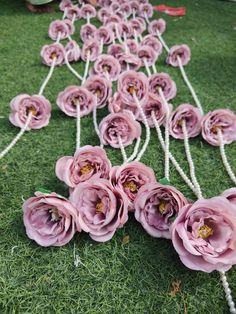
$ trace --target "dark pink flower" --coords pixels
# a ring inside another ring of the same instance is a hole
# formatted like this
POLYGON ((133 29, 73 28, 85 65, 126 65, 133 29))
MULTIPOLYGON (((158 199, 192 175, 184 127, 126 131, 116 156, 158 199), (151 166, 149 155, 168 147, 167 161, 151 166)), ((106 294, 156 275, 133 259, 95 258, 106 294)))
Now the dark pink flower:
POLYGON ((95 39, 97 31, 96 25, 95 27, 93 24, 85 24, 81 26, 80 33, 80 38, 81 38, 83 42, 87 42, 87 41, 95 39))
POLYGON ((109 101, 108 108, 111 113, 115 113, 122 112, 125 110, 128 110, 132 112, 136 119, 140 114, 138 107, 135 104, 131 105, 127 104, 124 102, 123 102, 121 97, 119 93, 117 91, 113 96, 109 98, 109 101))
POLYGON ((113 81, 117 80, 121 71, 121 67, 119 61, 112 56, 103 54, 98 57, 94 64, 94 70, 95 74, 105 77, 110 80, 113 81))
POLYGON ((66 11, 64 10, 73 6, 73 4, 71 0, 62 0, 59 5, 59 7, 61 11, 66 11))
POLYGON ((134 201, 135 217, 142 225, 145 230, 153 237, 171 239, 170 226, 173 220, 178 214, 184 206, 188 203, 186 199, 182 193, 172 186, 162 185, 156 182, 143 185, 140 189, 134 201))
POLYGON ((80 86, 68 86, 64 91, 60 92, 58 96, 56 101, 58 106, 63 112, 69 116, 77 117, 77 111, 76 106, 80 105, 80 117, 86 116, 87 115, 92 112, 94 108, 96 105, 96 99, 94 95, 84 87, 80 86))
POLYGON ((145 66, 145 60, 147 64, 150 68, 150 66, 155 64, 157 60, 158 56, 154 49, 152 47, 145 45, 143 45, 139 47, 137 54, 142 63, 142 66, 145 66))
POLYGON ((104 242, 110 240, 113 236, 117 229, 122 227, 128 221, 128 200, 125 194, 120 190, 112 187, 108 180, 102 179, 95 179, 79 184, 74 190, 70 197, 71 202, 73 203, 79 213, 78 217, 79 217, 78 221, 84 231, 88 233, 93 240, 100 242, 104 242))
POLYGON ((52 66, 54 59, 56 59, 55 64, 56 65, 62 65, 64 62, 65 50, 63 46, 61 44, 57 43, 53 43, 53 44, 43 46, 40 55, 41 53, 42 61, 43 63, 49 66, 52 66))
POLYGON ((236 262, 236 206, 228 201, 225 197, 221 196, 208 199, 199 200, 182 208, 176 219, 171 226, 172 240, 175 249, 184 265, 189 268, 194 270, 198 270, 206 272, 211 272, 215 270, 222 271, 228 271, 236 262))
POLYGON ((148 27, 148 32, 153 35, 154 35, 161 34, 159 35, 163 34, 166 28, 166 23, 164 19, 160 18, 161 19, 151 21, 148 27))
POLYGON ((89 4, 84 4, 81 8, 81 17, 85 19, 89 18, 93 18, 96 17, 96 11, 95 7, 89 4))
POLYGON ((89 40, 84 43, 81 52, 81 59, 84 61, 86 61, 89 55, 89 60, 91 61, 95 61, 99 55, 100 54, 100 50, 99 43, 94 39, 90 40, 89 40))
POLYGON ((121 70, 123 71, 127 70, 127 67, 130 70, 137 71, 141 67, 142 63, 139 57, 130 53, 126 53, 124 52, 119 55, 118 59, 121 66, 121 70))
POLYGON ((189 138, 198 136, 201 132, 201 123, 202 117, 199 109, 189 104, 181 104, 181 105, 177 107, 175 111, 174 110, 170 116, 169 123, 169 129, 171 136, 172 136, 177 139, 184 139, 183 129, 182 125, 182 121, 185 120, 186 127, 187 133, 189 138))
POLYGON ((27 130, 34 129, 39 129, 48 125, 51 115, 51 105, 49 101, 43 96, 35 95, 31 96, 27 94, 21 94, 12 99, 10 104, 11 110, 9 117, 10 122, 14 125, 18 127, 23 128, 24 127, 29 114, 31 113, 32 117, 27 130))
POLYGON ((105 45, 106 45, 110 44, 113 40, 114 36, 113 32, 109 27, 105 26, 102 26, 98 29, 97 29, 95 37, 100 41, 102 40, 105 45))
POLYGON ((76 41, 72 40, 73 41, 69 41, 65 47, 65 53, 66 51, 68 61, 71 62, 75 61, 75 62, 79 60, 80 58, 81 51, 79 46, 78 45, 76 41))
POLYGON ((67 24, 63 21, 59 20, 56 20, 50 23, 48 34, 49 36, 52 40, 57 40, 57 39, 60 33, 60 37, 59 37, 61 40, 67 38, 69 33, 69 29, 67 24))
POLYGON ((155 53, 159 56, 162 52, 162 45, 158 39, 154 36, 152 35, 148 35, 144 37, 141 43, 142 46, 149 46, 154 49, 155 53))
POLYGON ((175 45, 172 47, 170 49, 166 62, 174 67, 178 67, 179 65, 178 58, 176 57, 179 57, 183 66, 188 64, 190 60, 191 56, 191 52, 189 47, 187 45, 183 44, 184 45, 175 45))
POLYGON ((164 96, 167 101, 174 98, 176 96, 177 90, 176 85, 175 83, 167 73, 157 73, 150 76, 149 81, 149 91, 155 94, 160 95, 159 90, 159 88, 161 88, 163 92, 164 96))
POLYGON ((135 161, 121 166, 116 166, 111 169, 110 178, 112 185, 116 188, 122 189, 128 197, 129 201, 129 211, 133 211, 134 208, 133 203, 136 198, 138 192, 140 188, 144 185, 148 183, 152 183, 156 182, 156 180, 154 172, 151 168, 140 162, 135 161))
POLYGON ((143 3, 145 4, 141 4, 139 7, 139 14, 141 17, 145 17, 146 16, 150 18, 153 16, 153 7, 152 5, 148 3, 143 3))
POLYGON ((124 53, 124 46, 120 44, 111 44, 108 48, 107 53, 111 55, 116 58, 119 58, 122 53, 124 53))
POLYGON ((227 109, 218 109, 208 113, 203 117, 202 122, 202 137, 210 144, 215 146, 219 146, 220 144, 218 133, 218 129, 221 130, 221 133, 225 144, 229 144, 236 140, 236 116, 231 110, 227 109))
POLYGON ((74 20, 79 20, 81 17, 81 10, 78 8, 80 7, 74 6, 70 7, 68 7, 66 13, 66 17, 71 20, 76 19, 74 20))
POLYGON ((73 205, 65 198, 55 193, 47 194, 36 192, 34 197, 32 197, 25 201, 23 205, 23 218, 27 236, 38 244, 45 247, 52 246, 62 246, 68 243, 73 237, 76 231, 81 231, 81 229, 78 220, 78 215, 73 205))
POLYGON ((88 180, 93 177, 108 179, 111 167, 111 163, 107 156, 105 151, 103 148, 96 146, 95 147, 88 145, 81 148, 76 152, 74 156, 65 156, 59 159, 56 164, 56 175, 59 179, 67 184, 71 188, 75 188, 79 184, 88 180))
POLYGON ((100 137, 101 143, 105 145, 109 145, 115 148, 120 148, 119 138, 121 141, 123 146, 125 147, 133 143, 133 141, 141 136, 141 127, 139 122, 135 121, 134 117, 130 111, 123 111, 125 112, 116 113, 107 115, 100 123, 99 126, 100 137))

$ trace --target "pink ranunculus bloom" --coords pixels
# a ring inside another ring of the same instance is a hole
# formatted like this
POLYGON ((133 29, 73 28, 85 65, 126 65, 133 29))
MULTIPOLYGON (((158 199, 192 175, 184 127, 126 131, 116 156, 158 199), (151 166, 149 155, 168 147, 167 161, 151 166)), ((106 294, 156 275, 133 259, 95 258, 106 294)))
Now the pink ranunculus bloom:
POLYGON ((39 192, 36 192, 34 197, 32 197, 25 201, 23 205, 23 219, 26 230, 27 236, 41 246, 47 247, 52 246, 62 246, 68 243, 73 237, 76 231, 81 231, 80 225, 79 225, 77 212, 74 206, 65 198, 55 193, 47 194, 39 192))
POLYGON ((236 188, 231 188, 226 190, 220 195, 226 197, 232 204, 236 205, 236 188))
POLYGON ((95 75, 90 77, 86 80, 84 87, 86 88, 95 95, 97 103, 97 108, 103 108, 105 105, 106 107, 107 102, 110 97, 112 93, 112 82, 103 77, 98 76, 100 75, 95 75))
POLYGON ((127 71, 122 73, 119 78, 118 81, 118 87, 117 89, 121 96, 123 101, 127 103, 127 104, 131 104, 135 103, 135 99, 134 94, 142 105, 148 98, 148 86, 149 88, 148 80, 145 74, 141 72, 137 72, 130 70, 132 71, 127 71))
POLYGON ((66 17, 71 20, 73 20, 75 17, 75 20, 79 20, 81 17, 81 12, 80 8, 76 6, 71 6, 73 7, 69 7, 66 12, 66 17))
POLYGON ((31 96, 27 94, 21 94, 12 99, 10 104, 11 112, 9 116, 9 119, 12 124, 18 127, 23 128, 30 113, 33 114, 27 130, 34 129, 39 129, 48 125, 51 115, 51 105, 49 101, 43 96, 35 95, 31 96))
POLYGON ((108 47, 107 54, 111 55, 116 58, 119 58, 122 53, 124 53, 124 46, 120 44, 112 44, 108 47))
POLYGON ((69 35, 73 35, 75 31, 75 27, 71 20, 69 19, 65 19, 63 20, 66 25, 67 25, 69 33, 69 35))
POLYGON ((209 199, 205 199, 199 200, 182 208, 179 214, 171 227, 172 241, 175 249, 184 265, 191 269, 210 273, 215 270, 220 271, 226 271, 236 264, 236 206, 228 201, 223 195, 209 199))
POLYGON ((128 39, 126 42, 127 47, 128 47, 131 54, 136 54, 138 50, 139 46, 139 44, 133 39, 128 39))
POLYGON ((69 33, 69 29, 67 25, 64 21, 58 20, 52 21, 49 27, 48 33, 49 37, 53 40, 57 40, 60 32, 60 37, 59 37, 61 40, 67 38, 69 33))
POLYGON ((84 87, 82 86, 69 86, 63 91, 58 94, 57 101, 56 101, 58 106, 63 112, 69 116, 77 117, 77 110, 76 108, 79 104, 80 112, 80 117, 86 116, 87 115, 92 112, 94 108, 96 105, 96 99, 94 95, 84 87))
POLYGON ((202 137, 210 144, 214 146, 219 146, 220 144, 218 133, 218 129, 222 131, 221 132, 223 138, 224 144, 229 144, 236 140, 236 116, 231 110, 227 109, 218 109, 208 113, 203 117, 202 122, 202 137))
POLYGON ((150 68, 150 66, 155 64, 158 58, 158 55, 152 47, 145 45, 143 45, 139 47, 137 54, 142 63, 142 67, 143 66, 145 65, 144 61, 145 59, 147 64, 150 68))
POLYGON ((73 6, 73 4, 71 0, 62 0, 60 3, 59 7, 61 11, 66 11, 64 10, 73 6))
POLYGON ((102 76, 112 81, 116 81, 118 78, 121 71, 121 67, 119 61, 112 56, 110 55, 103 54, 98 57, 94 64, 94 70, 95 74, 102 76))
POLYGON ((142 63, 139 57, 133 54, 129 53, 121 53, 118 58, 121 68, 122 72, 123 71, 127 70, 127 66, 130 70, 137 71, 141 67, 142 63))
POLYGON ((154 50, 158 56, 162 53, 162 46, 161 42, 154 36, 152 35, 148 35, 144 37, 141 43, 141 46, 147 46, 145 45, 149 46, 154 49, 154 50))
POLYGON ((169 129, 171 136, 172 136, 177 139, 184 139, 184 137, 182 125, 182 121, 185 120, 186 128, 189 139, 190 138, 198 136, 201 132, 201 124, 202 116, 199 109, 189 104, 182 104, 175 109, 170 116, 169 123, 169 129))
POLYGON ((89 60, 93 62, 94 61, 96 60, 100 53, 100 50, 99 43, 94 39, 90 40, 89 40, 84 43, 81 52, 81 59, 84 61, 86 61, 89 55, 89 60))
POLYGON ((81 148, 76 152, 74 156, 65 156, 59 159, 56 164, 56 170, 55 168, 56 175, 59 179, 67 184, 71 188, 75 188, 79 184, 88 180, 93 177, 108 179, 111 167, 111 163, 106 154, 105 150, 99 146, 95 146, 86 145, 81 148))
POLYGON ((156 181, 155 175, 153 170, 149 167, 140 162, 134 161, 133 162, 120 166, 116 166, 111 169, 110 176, 110 180, 112 184, 115 188, 117 187, 123 190, 128 197, 129 201, 129 210, 132 211, 134 210, 134 201, 140 188, 144 185, 148 183, 155 183, 156 181))
POLYGON ((135 118, 139 117, 140 112, 139 111, 139 110, 135 104, 131 105, 127 104, 126 103, 122 101, 120 94, 117 92, 115 92, 113 96, 109 98, 109 101, 108 108, 111 113, 115 113, 122 112, 125 110, 127 111, 128 110, 132 112, 135 118))
POLYGON ((48 66, 52 66, 52 65, 54 58, 56 59, 55 64, 55 65, 59 66, 63 65, 64 62, 65 52, 64 46, 58 43, 54 43, 52 44, 43 46, 41 52, 42 62, 48 66))
POLYGON ((146 16, 150 18, 153 16, 153 7, 152 5, 148 3, 143 3, 145 4, 141 4, 139 7, 139 14, 141 17, 145 17, 146 16))
POLYGON ((96 25, 95 27, 93 24, 85 24, 81 26, 80 33, 80 38, 81 38, 83 42, 87 42, 87 41, 95 39, 97 31, 96 25))
POLYGON ((67 58, 69 62, 75 62, 79 60, 80 58, 81 51, 79 46, 76 41, 72 40, 73 41, 69 41, 65 47, 65 51, 67 55, 67 58))
POLYGON ((133 12, 137 13, 139 9, 139 2, 137 0, 133 0, 129 2, 131 3, 130 4, 132 11, 133 12))
POLYGON ((106 26, 113 29, 114 34, 115 32, 115 24, 119 24, 122 20, 119 15, 115 14, 111 14, 106 20, 105 19, 104 26, 106 26))
POLYGON ((101 26, 96 32, 95 37, 100 41, 102 40, 105 45, 108 45, 113 41, 114 35, 112 30, 106 26, 101 26))
POLYGON ((117 10, 118 12, 120 8, 120 5, 118 1, 113 1, 111 4, 110 8, 113 13, 116 14, 117 10))
POLYGON ((156 182, 143 185, 140 189, 136 197, 134 202, 135 218, 140 222, 147 233, 154 237, 170 239, 171 238, 170 227, 172 221, 181 211, 184 206, 188 204, 187 200, 182 193, 172 186, 162 185, 156 182))
POLYGON ((177 90, 176 85, 175 83, 167 73, 156 73, 149 77, 149 91, 158 95, 160 95, 159 90, 159 88, 161 88, 163 92, 164 96, 167 101, 174 98, 176 96, 177 90))
POLYGON ((81 8, 81 17, 85 19, 89 18, 93 18, 96 17, 96 11, 95 7, 89 4, 84 4, 81 8))
POLYGON ((112 13, 111 11, 105 8, 102 8, 98 11, 97 16, 100 22, 105 23, 105 21, 109 18, 112 13))
POLYGON ((166 60, 167 64, 168 64, 174 67, 178 67, 179 65, 178 58, 176 57, 179 57, 183 66, 188 64, 190 60, 191 56, 191 52, 189 47, 187 45, 183 44, 181 45, 175 45, 172 47, 170 49, 168 56, 166 60))
POLYGON ((132 36, 132 31, 130 23, 126 22, 122 22, 118 25, 120 25, 120 31, 121 31, 120 33, 121 37, 126 38, 128 38, 132 36))
POLYGON ((105 145, 109 145, 115 148, 120 148, 119 137, 124 147, 125 147, 133 143, 133 141, 141 136, 141 128, 140 123, 136 121, 133 115, 130 111, 124 111, 117 113, 112 113, 108 115, 101 121, 99 125, 100 137, 101 143, 105 145))
POLYGON ((126 195, 119 189, 114 189, 108 180, 95 178, 83 183, 79 184, 71 194, 70 199, 79 213, 79 223, 84 231, 88 233, 92 239, 98 242, 104 242, 110 240, 113 236, 117 229, 121 228, 128 221, 128 200, 126 195))
POLYGON ((131 15, 132 11, 130 4, 127 2, 128 3, 124 3, 120 5, 120 12, 127 17, 125 18, 127 18, 131 15))
POLYGON ((142 4, 148 3, 148 0, 140 0, 138 1, 142 4))
POLYGON ((148 27, 148 32, 153 35, 157 35, 159 33, 160 35, 163 34, 166 28, 166 23, 164 19, 160 18, 161 19, 151 21, 148 27))
MULTIPOLYGON (((157 95, 152 93, 149 93, 149 95, 148 99, 143 105, 143 110, 147 119, 149 127, 151 128, 155 127, 152 116, 152 112, 154 112, 155 117, 160 127, 165 121, 166 113, 167 111, 165 106, 160 96, 157 95)), ((138 120, 143 121, 143 119, 141 115, 139 113, 138 120)))
POLYGON ((136 18, 129 21, 130 25, 130 26, 132 30, 132 35, 135 35, 135 30, 136 32, 137 35, 141 35, 145 30, 145 26, 144 25, 141 21, 140 19, 136 18))

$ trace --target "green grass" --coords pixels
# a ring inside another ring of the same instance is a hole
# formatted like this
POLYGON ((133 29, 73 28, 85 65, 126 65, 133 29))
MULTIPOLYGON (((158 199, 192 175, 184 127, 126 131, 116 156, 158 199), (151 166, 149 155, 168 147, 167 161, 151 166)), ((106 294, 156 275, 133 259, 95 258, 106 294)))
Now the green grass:
MULTIPOLYGON (((45 92, 53 107, 52 118, 48 127, 39 131, 28 132, 17 145, 0 163, 0 313, 35 313, 134 314, 179 313, 227 313, 228 310, 218 273, 208 274, 191 271, 183 266, 169 241, 150 238, 132 216, 124 228, 118 231, 110 242, 103 244, 94 243, 86 234, 76 235, 69 245, 61 248, 41 248, 27 238, 22 221, 22 199, 31 196, 37 187, 42 186, 67 196, 66 187, 56 178, 54 171, 55 163, 60 156, 72 154, 75 148, 76 125, 74 121, 59 111, 55 103, 56 94, 70 84, 76 84, 76 80, 65 67, 57 68, 45 92), (74 244, 84 265, 77 268, 73 266, 73 252, 74 244), (174 296, 170 295, 172 283, 177 280, 181 280, 181 291, 174 296), (129 244, 122 244, 122 240, 125 235, 130 235, 129 244)), ((235 42, 236 28, 236 4, 224 1, 202 0, 165 1, 166 5, 187 6, 187 15, 182 18, 174 18, 158 14, 166 19, 168 27, 164 37, 170 46, 177 43, 188 43, 192 52, 192 59, 186 69, 206 111, 221 107, 236 108, 235 88, 236 68, 236 46, 235 42)), ((47 67, 41 65, 39 54, 42 45, 51 42, 47 37, 48 24, 53 20, 62 16, 60 12, 50 15, 33 15, 27 12, 22 2, 18 0, 5 1, 0 0, 0 74, 0 148, 4 148, 19 131, 8 122, 9 101, 19 93, 37 93, 40 85, 48 71, 47 67)), ((232 186, 222 165, 218 149, 208 146, 200 137, 191 141, 191 146, 197 169, 197 174, 206 197, 211 197, 232 186)), ((178 95, 173 101, 174 106, 193 101, 181 78, 179 70, 165 66, 165 52, 158 61, 158 70, 170 73, 177 83, 178 95)), ((163 177, 163 154, 157 142, 156 133, 152 132, 151 143, 142 161, 154 168, 158 179, 163 177)), ((82 119, 82 145, 88 144, 97 145, 98 141, 92 127, 92 116, 82 119)), ((171 150, 187 171, 187 166, 184 155, 183 143, 171 140, 171 150)), ((193 198, 192 194, 180 179, 175 170, 171 168, 171 182, 189 198, 193 198)), ((236 171, 236 142, 226 148, 231 163, 236 171)), ((236 300, 236 269, 231 269, 228 274, 233 294, 236 300)), ((118 150, 107 149, 113 164, 121 164, 121 154, 118 150)), ((81 73, 84 65, 80 63, 75 66, 81 73)), ((101 119, 107 112, 101 111, 98 118, 101 119)), ((79 39, 78 28, 75 38, 79 39)))

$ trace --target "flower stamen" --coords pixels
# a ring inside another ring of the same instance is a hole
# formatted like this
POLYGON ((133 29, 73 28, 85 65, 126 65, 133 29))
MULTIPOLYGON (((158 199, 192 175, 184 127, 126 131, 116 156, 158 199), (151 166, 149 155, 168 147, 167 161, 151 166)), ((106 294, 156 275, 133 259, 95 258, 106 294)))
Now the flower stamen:
POLYGON ((49 213, 51 214, 51 221, 55 222, 60 220, 61 218, 61 217, 58 212, 58 209, 56 208, 51 208, 53 209, 49 209, 49 213))
POLYGON ((198 237, 204 239, 206 239, 214 234, 214 232, 212 228, 205 224, 199 228, 198 231, 198 237))
POLYGON ((87 165, 83 166, 80 170, 80 172, 82 175, 87 174, 94 170, 94 167, 90 164, 88 163, 87 165))
POLYGON ((138 192, 138 186, 132 181, 129 181, 125 182, 123 186, 124 188, 128 188, 132 193, 134 193, 138 192))

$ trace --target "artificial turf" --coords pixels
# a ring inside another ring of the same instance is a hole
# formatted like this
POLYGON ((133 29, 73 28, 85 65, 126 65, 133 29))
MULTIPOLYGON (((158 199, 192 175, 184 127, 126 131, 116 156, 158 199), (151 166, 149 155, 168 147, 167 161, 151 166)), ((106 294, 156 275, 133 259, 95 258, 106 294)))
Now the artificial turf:
MULTIPOLYGON (((110 242, 99 244, 93 241, 84 233, 76 235, 71 243, 61 248, 41 248, 27 238, 22 221, 22 203, 40 186, 67 196, 68 192, 65 186, 56 178, 54 170, 55 163, 59 157, 72 154, 75 149, 75 141, 76 127, 75 120, 64 115, 56 106, 55 99, 58 93, 68 85, 77 83, 76 78, 64 67, 59 67, 55 72, 45 92, 45 96, 51 101, 53 107, 52 116, 49 126, 41 130, 27 133, 9 154, 0 163, 0 313, 36 313, 132 314, 181 313, 227 313, 228 310, 218 273, 207 274, 189 270, 183 266, 169 241, 150 237, 135 220, 131 215, 128 223, 118 231, 110 242), (75 268, 73 255, 74 247, 83 264, 75 268), (180 287, 173 290, 173 285, 177 282, 181 282, 180 287), (130 241, 123 241, 128 234, 130 241)), ((225 107, 235 110, 236 48, 236 4, 224 1, 202 0, 176 1, 164 0, 165 5, 187 6, 187 16, 180 18, 169 17, 155 12, 155 17, 163 17, 167 22, 167 28, 164 37, 170 46, 179 43, 186 43, 191 47, 192 59, 186 69, 206 112, 221 107, 225 107)), ((47 67, 42 65, 39 54, 42 45, 52 42, 46 37, 49 23, 57 18, 61 18, 60 11, 50 15, 33 15, 27 12, 22 1, 16 0, 6 1, 0 0, 0 151, 20 131, 9 123, 8 119, 10 99, 21 93, 33 94, 38 92, 39 87, 48 71, 47 67)), ((210 147, 200 137, 190 141, 199 180, 206 197, 211 197, 233 186, 223 167, 218 148, 210 147)), ((157 62, 158 71, 168 72, 177 83, 178 95, 173 101, 174 107, 181 103, 193 103, 192 98, 183 82, 179 70, 165 66, 165 52, 157 62)), ((163 154, 153 129, 150 145, 142 161, 153 168, 158 179, 163 177, 163 154)), ((82 144, 98 145, 98 140, 92 126, 92 117, 82 118, 82 144)), ((187 172, 188 169, 182 142, 171 140, 171 150, 187 172)), ((171 167, 171 183, 178 188, 189 198, 195 198, 179 177, 175 170, 171 167)), ((225 147, 231 164, 236 172, 236 144, 225 147)), ((122 162, 120 151, 108 148, 107 152, 114 165, 122 162)), ((236 298, 236 270, 232 269, 227 273, 234 297, 236 298)), ((85 64, 79 63, 74 66, 80 73, 83 69, 85 64)), ((99 120, 106 114, 106 110, 101 110, 98 115, 99 120)), ((79 39, 79 28, 80 22, 76 22, 78 27, 74 38, 79 39)))

